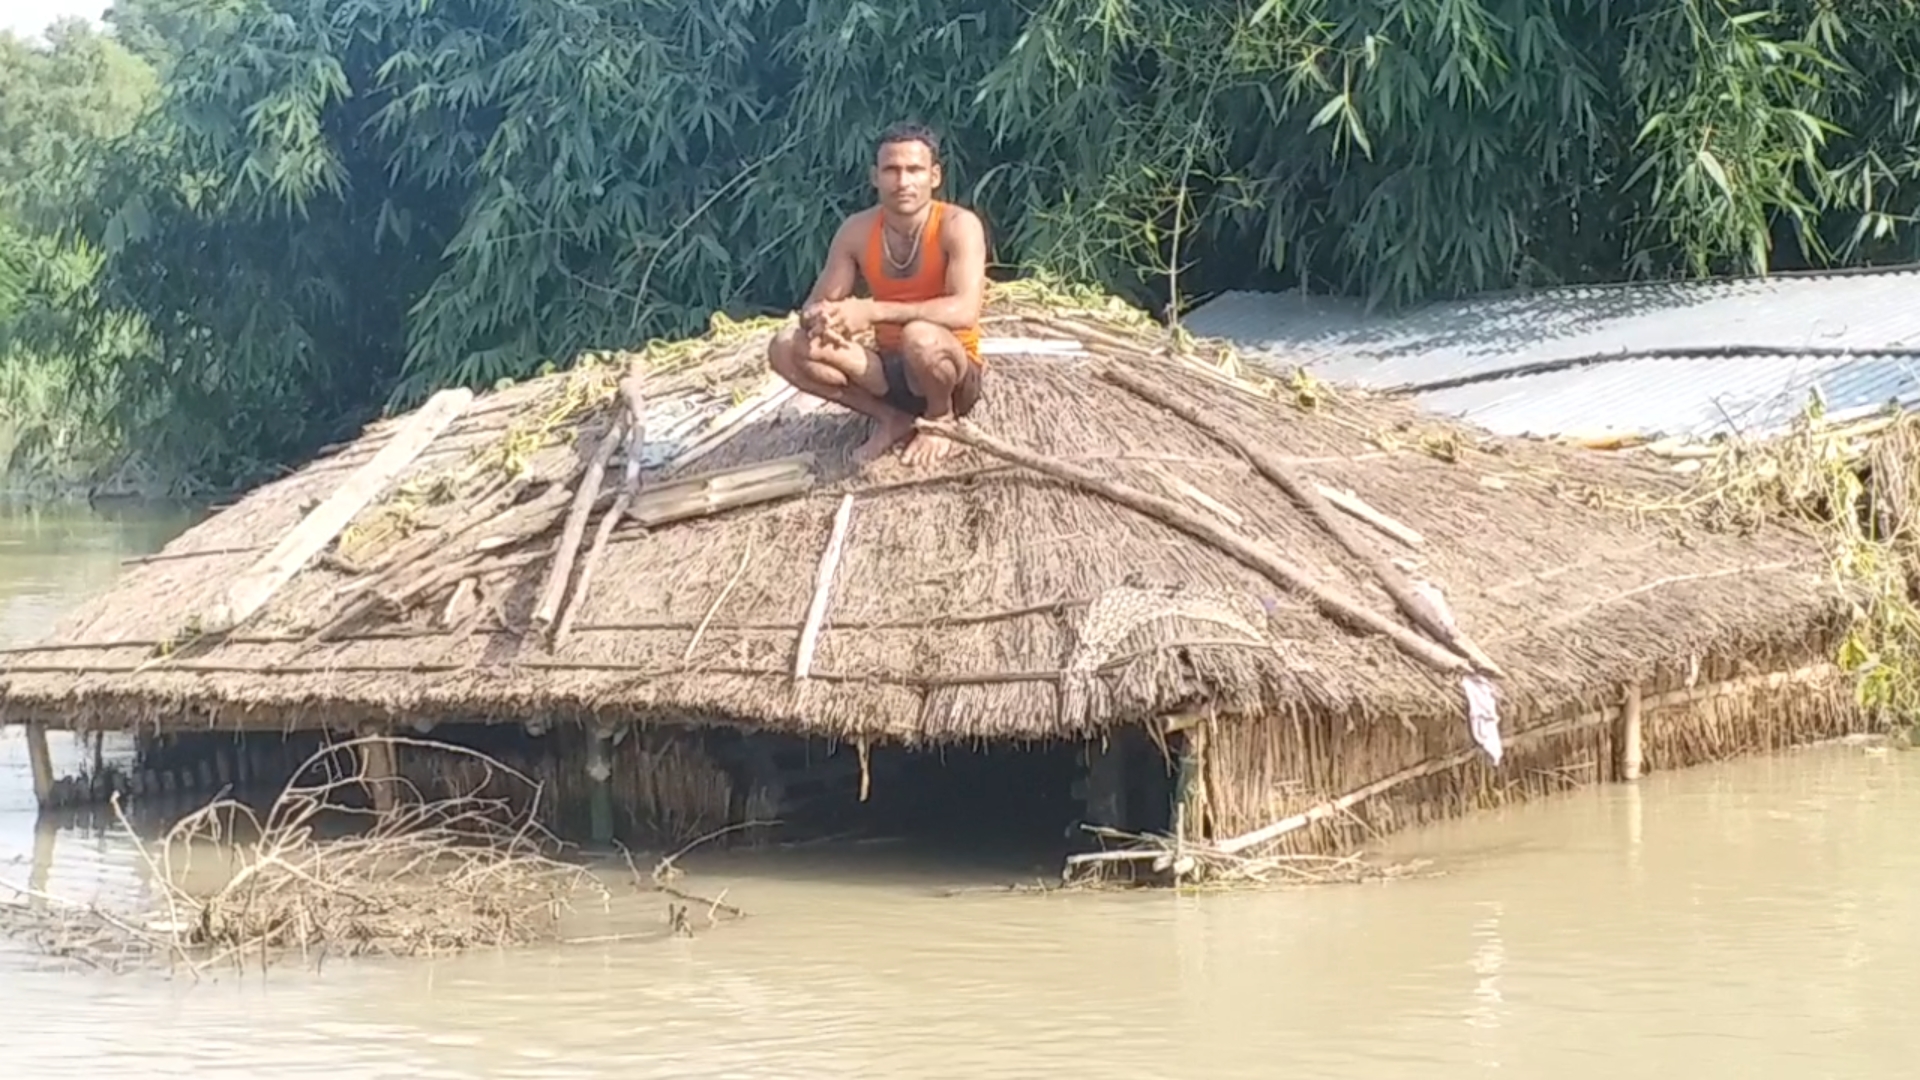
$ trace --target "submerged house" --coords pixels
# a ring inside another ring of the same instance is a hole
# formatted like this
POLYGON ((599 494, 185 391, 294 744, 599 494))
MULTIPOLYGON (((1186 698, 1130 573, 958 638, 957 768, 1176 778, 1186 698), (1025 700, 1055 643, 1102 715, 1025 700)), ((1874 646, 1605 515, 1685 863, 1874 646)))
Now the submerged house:
MULTIPOLYGON (((835 762, 844 802, 885 803, 888 761, 937 760, 989 743, 1007 765, 1049 746, 1069 748, 1080 774, 1044 774, 1062 793, 1077 782, 1085 818, 1131 829, 1167 829, 1226 850, 1339 848, 1377 833, 1541 793, 1865 728, 1830 657, 1846 620, 1817 539, 1784 524, 1741 536, 1707 531, 1675 509, 1682 479, 1606 455, 1486 434, 1393 402, 1310 380, 1249 378, 1213 343, 1172 356, 1163 333, 1134 312, 1037 306, 1004 287, 992 299, 986 400, 962 430, 965 452, 917 472, 890 458, 859 473, 847 461, 864 424, 769 381, 761 358, 770 327, 723 324, 705 339, 609 359, 477 398, 453 392, 248 495, 140 563, 35 644, 0 656, 0 719, 81 731, 339 733, 488 725, 560 742, 552 775, 593 795, 596 833, 610 829, 607 806, 646 801, 653 820, 777 815, 797 789, 794 770, 835 762), (761 748, 805 745, 804 768, 761 748)), ((1017 798, 1042 773, 979 772, 965 785, 980 806, 1017 798)), ((430 783, 406 745, 368 768, 430 783)), ((890 785, 900 807, 924 786, 903 778, 890 785)))

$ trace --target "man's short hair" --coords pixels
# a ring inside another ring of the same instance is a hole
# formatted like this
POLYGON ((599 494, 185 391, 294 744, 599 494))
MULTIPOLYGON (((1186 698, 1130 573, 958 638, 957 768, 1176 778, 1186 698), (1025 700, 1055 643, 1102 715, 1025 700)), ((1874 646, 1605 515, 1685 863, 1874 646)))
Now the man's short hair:
POLYGON ((917 141, 927 146, 935 163, 940 162, 941 150, 939 137, 929 126, 915 122, 905 121, 892 124, 883 131, 876 142, 876 153, 888 144, 917 141))

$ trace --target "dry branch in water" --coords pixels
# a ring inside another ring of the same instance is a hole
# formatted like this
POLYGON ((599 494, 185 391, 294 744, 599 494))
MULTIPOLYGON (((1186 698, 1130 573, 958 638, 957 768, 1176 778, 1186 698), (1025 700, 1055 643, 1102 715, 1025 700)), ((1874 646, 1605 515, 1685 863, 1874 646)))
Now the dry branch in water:
POLYGON ((1061 878, 1067 886, 1092 887, 1135 884, 1134 877, 1119 872, 1148 865, 1155 875, 1171 875, 1175 880, 1222 888, 1267 885, 1309 885, 1363 882, 1411 876, 1426 869, 1426 860, 1384 866, 1359 854, 1331 855, 1280 853, 1250 854, 1226 850, 1210 843, 1159 835, 1130 833, 1102 827, 1081 826, 1099 838, 1121 842, 1121 847, 1069 856, 1061 878))
POLYGON ((232 800, 219 800, 177 822, 150 860, 171 912, 168 928, 179 951, 201 967, 296 952, 305 957, 444 954, 480 947, 503 947, 558 940, 557 923, 582 890, 606 901, 606 889, 584 868, 554 859, 557 842, 534 823, 539 784, 477 752, 439 742, 370 736, 333 744, 308 759, 263 816, 232 800), (522 781, 534 794, 518 813, 507 799, 460 793, 440 800, 401 799, 393 809, 378 814, 336 802, 336 796, 363 783, 359 770, 308 784, 300 780, 334 754, 360 756, 361 746, 378 740, 472 756, 486 766, 471 792, 479 792, 499 774, 522 781), (232 871, 218 886, 202 894, 181 883, 187 867, 173 865, 177 855, 210 847, 224 855, 232 871), (336 814, 373 818, 364 832, 336 838, 321 837, 322 819, 336 814))
POLYGON ((95 904, 78 902, 40 890, 0 880, 0 936, 22 941, 49 958, 74 961, 96 969, 118 973, 144 965, 170 948, 163 937, 95 904))
MULTIPOLYGON (((157 846, 138 845, 158 894, 152 915, 119 914, 0 882, 0 932, 11 931, 53 955, 116 969, 159 961, 194 975, 225 966, 267 965, 296 956, 314 964, 333 957, 439 955, 481 948, 574 943, 560 934, 560 921, 583 895, 606 906, 612 894, 588 868, 557 859, 559 843, 535 823, 540 784, 478 752, 445 743, 388 736, 369 736, 333 744, 310 757, 264 814, 234 800, 220 799, 178 821, 157 846), (364 783, 360 771, 323 773, 329 758, 363 761, 360 751, 375 740, 467 756, 482 763, 466 792, 435 800, 404 799, 385 813, 367 810, 338 798, 364 783), (479 795, 501 776, 525 783, 532 794, 517 811, 506 798, 479 795), (192 863, 211 857, 220 864, 212 885, 195 885, 192 863), (341 818, 369 820, 361 831, 335 836, 341 818), (9 892, 27 898, 27 904, 7 904, 9 892)), ((712 921, 743 916, 738 908, 666 884, 682 851, 662 861, 653 874, 659 891, 702 910, 693 913, 712 921)), ((673 914, 676 930, 691 932, 686 907, 673 914)), ((120 826, 140 841, 123 815, 120 826)))
POLYGON ((681 903, 669 905, 668 918, 670 932, 679 935, 689 935, 693 932, 689 916, 690 906, 699 908, 709 926, 717 925, 723 915, 728 920, 745 919, 746 913, 737 907, 724 902, 725 892, 710 899, 672 884, 681 874, 676 862, 693 850, 730 832, 779 824, 778 820, 751 820, 723 827, 693 839, 674 852, 661 858, 647 875, 642 875, 630 851, 622 850, 637 889, 643 893, 659 893, 681 903))

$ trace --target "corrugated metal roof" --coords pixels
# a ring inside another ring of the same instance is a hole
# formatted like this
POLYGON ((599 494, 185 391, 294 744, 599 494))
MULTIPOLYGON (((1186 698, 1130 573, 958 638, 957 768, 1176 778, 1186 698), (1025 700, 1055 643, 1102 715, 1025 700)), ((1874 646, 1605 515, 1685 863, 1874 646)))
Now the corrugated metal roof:
POLYGON ((1920 351, 1909 357, 1858 358, 1832 355, 1678 358, 1644 357, 1540 374, 1497 379, 1416 394, 1415 398, 1424 408, 1465 419, 1499 434, 1540 436, 1630 431, 1702 437, 1725 431, 1758 436, 1783 429, 1802 413, 1817 390, 1826 410, 1835 417, 1882 408, 1891 400, 1906 408, 1920 402, 1920 351))
POLYGON ((1422 405, 1505 434, 1562 434, 1628 430, 1702 435, 1729 430, 1756 433, 1779 428, 1799 413, 1817 388, 1831 414, 1871 410, 1894 400, 1909 408, 1920 403, 1920 268, 1888 271, 1669 284, 1565 288, 1441 303, 1394 316, 1367 316, 1355 301, 1288 294, 1227 293, 1189 314, 1184 323, 1196 333, 1232 339, 1251 359, 1303 365, 1322 378, 1383 389, 1450 383, 1415 393, 1422 405), (1516 368, 1547 369, 1502 376, 1516 368))

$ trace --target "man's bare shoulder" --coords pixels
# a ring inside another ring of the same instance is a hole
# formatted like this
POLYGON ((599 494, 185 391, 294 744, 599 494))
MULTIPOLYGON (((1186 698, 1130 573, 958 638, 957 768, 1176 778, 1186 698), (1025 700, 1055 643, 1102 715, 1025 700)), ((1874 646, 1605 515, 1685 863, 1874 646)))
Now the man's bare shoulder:
POLYGON ((984 221, 973 211, 963 206, 949 203, 944 212, 940 240, 942 248, 951 253, 961 244, 973 247, 984 243, 985 233, 984 221))
POLYGON ((837 231, 842 235, 859 235, 870 229, 880 213, 880 208, 876 206, 855 211, 844 218, 837 231))
POLYGON ((878 212, 876 208, 856 211, 844 217, 835 230, 831 244, 836 249, 851 253, 857 251, 866 234, 871 228, 872 221, 878 212))
POLYGON ((984 232, 984 222, 976 212, 965 206, 954 203, 948 203, 944 216, 947 223, 951 225, 957 225, 964 229, 984 232))

